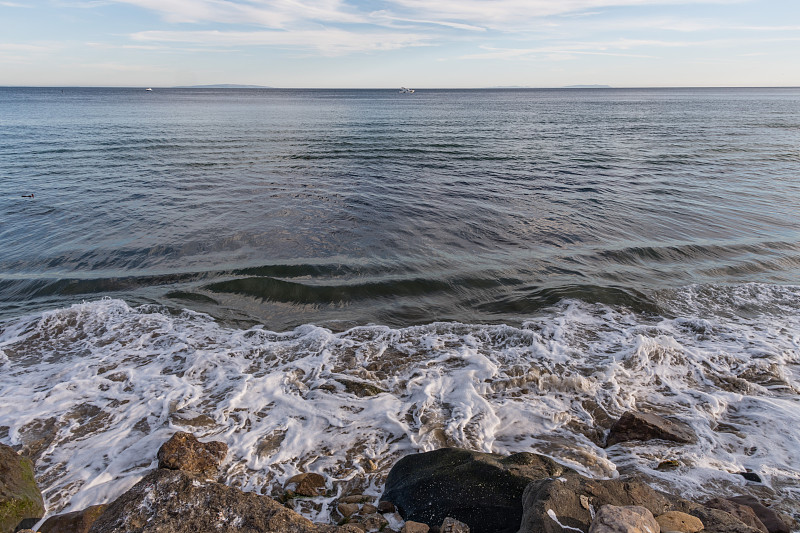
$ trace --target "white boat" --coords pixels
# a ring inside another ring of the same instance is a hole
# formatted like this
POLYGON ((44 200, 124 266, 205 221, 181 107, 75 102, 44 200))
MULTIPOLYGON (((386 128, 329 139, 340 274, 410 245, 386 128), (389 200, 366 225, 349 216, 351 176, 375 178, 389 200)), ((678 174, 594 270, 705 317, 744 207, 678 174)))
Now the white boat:
POLYGON ((146 88, 145 91, 152 91, 152 88, 146 88))
POLYGON ((414 93, 415 91, 414 89, 410 89, 403 87, 402 86, 399 92, 399 93, 403 94, 407 94, 414 93))

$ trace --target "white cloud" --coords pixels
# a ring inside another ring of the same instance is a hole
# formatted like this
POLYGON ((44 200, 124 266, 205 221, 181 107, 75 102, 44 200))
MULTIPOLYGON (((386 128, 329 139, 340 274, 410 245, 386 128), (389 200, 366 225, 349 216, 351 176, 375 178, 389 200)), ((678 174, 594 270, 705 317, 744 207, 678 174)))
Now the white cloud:
POLYGON ((358 33, 337 29, 329 29, 292 31, 256 31, 250 32, 234 31, 146 31, 137 33, 132 36, 134 40, 148 42, 165 42, 188 43, 200 45, 233 46, 247 46, 247 45, 288 47, 318 50, 321 54, 331 56, 352 52, 388 50, 411 46, 424 46, 429 44, 430 37, 409 33, 363 32, 358 33))

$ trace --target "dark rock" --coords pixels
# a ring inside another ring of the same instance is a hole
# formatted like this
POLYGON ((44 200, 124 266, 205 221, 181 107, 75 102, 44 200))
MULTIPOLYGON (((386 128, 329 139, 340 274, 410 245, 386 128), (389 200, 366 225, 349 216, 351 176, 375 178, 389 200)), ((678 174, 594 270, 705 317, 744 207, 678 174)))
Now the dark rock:
POLYGON ((426 523, 431 526, 439 524, 449 516, 467 524, 473 533, 515 533, 519 527, 522 514, 521 498, 526 486, 532 481, 559 475, 571 470, 546 457, 530 453, 519 453, 507 457, 453 448, 445 448, 434 451, 406 456, 396 463, 389 473, 381 500, 393 503, 404 520, 426 523))
POLYGON ((726 499, 719 498, 715 498, 703 503, 706 507, 727 512, 749 526, 759 530, 763 533, 769 533, 765 525, 759 520, 752 508, 726 499))
MULTIPOLYGON (((23 520, 16 526, 15 531, 17 533, 23 533, 26 531, 31 531, 34 526, 39 522, 40 518, 28 518, 23 520)), ((33 533, 39 533, 38 531, 33 533)))
POLYGON ((163 468, 175 470, 181 470, 193 474, 197 474, 212 477, 216 475, 220 464, 227 454, 228 448, 226 444, 218 441, 205 443, 199 442, 194 435, 184 432, 176 432, 168 441, 164 443, 158 451, 159 468, 163 468))
POLYGON ((338 379, 336 380, 345 387, 346 392, 353 394, 359 397, 371 397, 385 392, 384 390, 367 382, 343 379, 338 379))
POLYGON ((670 502, 665 495, 657 492, 641 481, 629 479, 595 480, 570 472, 558 478, 545 479, 533 482, 526 488, 523 497, 524 512, 519 533, 560 533, 564 530, 552 517, 552 512, 561 524, 587 532, 592 522, 592 513, 598 511, 603 505, 624 506, 642 506, 655 516, 663 514, 670 509, 670 502))
POLYGON ((634 440, 642 440, 661 439, 685 444, 696 442, 696 436, 690 427, 685 423, 669 420, 656 414, 627 411, 611 428, 606 441, 606 447, 622 442, 634 440))
POLYGON ((742 476, 745 480, 755 482, 761 483, 762 481, 759 475, 755 473, 751 472, 738 472, 735 474, 742 476))
POLYGON ((396 510, 395 506, 393 503, 386 501, 380 501, 378 505, 378 512, 383 513, 394 513, 396 510))
POLYGON ((35 480, 33 464, 31 460, 16 453, 11 447, 0 444, 0 533, 12 533, 22 520, 30 518, 39 520, 44 514, 44 505, 41 493, 35 480))
POLYGON ((150 473, 132 488, 108 506, 107 510, 96 520, 90 529, 90 533, 198 533, 212 531, 223 533, 344 533, 345 529, 332 526, 317 525, 266 496, 246 492, 214 482, 199 479, 179 470, 158 469, 150 473))
POLYGON ((733 502, 750 507, 755 513, 758 518, 767 529, 769 533, 790 533, 790 528, 778 514, 778 513, 762 504, 759 500, 751 496, 744 495, 727 499, 733 502))
POLYGON ((286 481, 285 488, 290 491, 298 495, 311 497, 320 495, 325 493, 326 486, 325 479, 322 475, 315 473, 301 473, 290 478, 286 481))
POLYGON ((95 505, 80 511, 72 512, 49 517, 42 525, 39 529, 40 533, 88 533, 91 526, 102 514, 109 505, 95 505))

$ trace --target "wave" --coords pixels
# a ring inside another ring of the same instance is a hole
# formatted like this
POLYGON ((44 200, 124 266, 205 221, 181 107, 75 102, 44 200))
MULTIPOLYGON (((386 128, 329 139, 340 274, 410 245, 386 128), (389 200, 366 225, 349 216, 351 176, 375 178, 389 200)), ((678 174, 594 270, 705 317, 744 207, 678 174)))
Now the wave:
MULTIPOLYGON (((345 486, 376 495, 392 463, 409 452, 452 446, 504 453, 527 451, 542 453, 594 477, 610 477, 633 472, 697 498, 741 491, 745 480, 734 473, 752 469, 774 490, 779 507, 798 501, 800 422, 797 406, 800 384, 800 287, 760 284, 730 286, 693 286, 656 293, 652 300, 669 313, 644 312, 622 301, 589 303, 560 294, 561 299, 520 325, 437 322, 398 328, 382 325, 359 326, 339 332, 308 324, 284 332, 227 326, 202 313, 150 305, 133 307, 119 299, 102 299, 3 322, 0 326, 0 439, 34 456, 50 513, 73 510, 115 498, 154 466, 155 450, 177 429, 227 442, 231 450, 223 475, 227 482, 260 493, 278 493, 286 478, 302 470, 324 473, 339 491, 345 486), (603 435, 614 419, 630 408, 677 416, 691 425, 699 437, 697 444, 671 448, 660 442, 602 448, 603 435), (656 466, 667 458, 680 462, 678 470, 660 471, 656 466)), ((311 519, 325 519, 318 511, 306 510, 311 519)))

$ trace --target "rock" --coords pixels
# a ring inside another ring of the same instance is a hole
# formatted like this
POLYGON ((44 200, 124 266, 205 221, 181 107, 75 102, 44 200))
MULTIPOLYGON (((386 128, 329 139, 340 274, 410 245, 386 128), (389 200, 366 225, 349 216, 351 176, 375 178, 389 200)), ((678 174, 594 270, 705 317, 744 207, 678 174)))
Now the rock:
POLYGON ((762 481, 760 477, 757 473, 751 472, 737 472, 736 474, 741 476, 746 480, 748 481, 761 483, 762 481))
POLYGON ((689 514, 677 511, 670 511, 656 517, 656 519, 662 531, 668 532, 689 533, 695 533, 704 529, 704 525, 700 519, 689 514))
POLYGON ((429 529, 430 529, 428 525, 423 523, 412 521, 406 521, 400 533, 428 533, 429 529))
POLYGON ((196 533, 212 531, 220 533, 257 533, 270 532, 293 533, 333 533, 346 531, 332 526, 319 526, 268 497, 246 492, 214 482, 199 479, 179 470, 157 469, 145 476, 142 480, 112 503, 90 528, 89 533, 196 533))
POLYGON ((58 515, 50 517, 45 521, 39 529, 41 533, 87 533, 92 525, 102 514, 109 505, 95 505, 82 510, 58 515))
POLYGON ((365 527, 367 532, 372 532, 381 531, 388 525, 388 521, 381 515, 377 513, 365 513, 362 508, 361 514, 362 518, 359 520, 365 527))
POLYGON ((339 503, 363 503, 369 501, 371 498, 360 494, 355 495, 351 495, 339 498, 339 503))
POLYGON ((571 470, 546 457, 530 453, 519 453, 507 457, 453 448, 443 448, 431 452, 409 455, 398 461, 389 472, 381 500, 393 503, 403 519, 430 524, 439 524, 447 517, 454 518, 468 525, 473 533, 515 533, 519 528, 522 512, 521 498, 526 486, 532 481, 560 475, 571 470))
POLYGON ((470 529, 468 525, 455 519, 451 517, 446 517, 442 523, 439 529, 439 533, 470 533, 470 529))
POLYGON ((625 506, 603 505, 598 512, 589 529, 589 533, 660 533, 659 525, 649 510, 640 506, 625 506))
POLYGON ((703 533, 759 533, 759 530, 749 526, 734 516, 721 510, 711 508, 673 496, 668 496, 672 504, 672 510, 687 513, 700 519, 704 525, 703 533))
POLYGON ((214 419, 207 415, 190 409, 182 409, 171 414, 170 418, 173 423, 178 425, 187 426, 198 428, 211 427, 217 424, 214 419))
POLYGON ((751 496, 744 495, 731 498, 727 498, 732 502, 747 506, 751 508, 759 519, 767 529, 769 533, 790 533, 790 528, 775 511, 765 506, 758 500, 751 496))
POLYGON ((769 533, 765 525, 759 520, 752 508, 726 499, 719 498, 715 498, 704 503, 706 507, 724 511, 732 515, 747 525, 757 529, 763 533, 769 533))
POLYGON ((362 506, 360 512, 363 516, 364 515, 374 514, 378 512, 378 508, 373 505, 367 503, 362 506))
POLYGON ((325 493, 326 487, 325 479, 322 475, 315 473, 302 473, 289 478, 286 482, 284 487, 287 491, 291 491, 298 495, 311 497, 320 495, 325 493))
POLYGON ((375 385, 361 381, 342 379, 337 379, 337 381, 345 387, 345 391, 360 397, 370 397, 386 392, 375 385))
POLYGON ((0 444, 0 533, 11 533, 26 518, 39 519, 44 515, 44 504, 41 493, 35 480, 33 464, 31 460, 16 453, 11 447, 0 444))
POLYGON ((228 449, 225 443, 217 441, 205 443, 199 442, 194 435, 184 432, 176 432, 168 441, 164 443, 158 451, 159 468, 163 468, 175 470, 181 470, 191 474, 197 474, 212 477, 216 475, 220 464, 226 456, 228 449))
POLYGON ((383 513, 393 513, 397 511, 394 504, 390 502, 386 501, 380 501, 378 505, 378 512, 383 513))
POLYGON ((627 411, 611 428, 606 441, 606 447, 622 442, 634 440, 642 440, 661 439, 685 444, 696 442, 696 436, 690 427, 685 423, 669 420, 656 414, 627 411))
POLYGON ((680 463, 676 460, 666 460, 659 463, 656 470, 661 471, 666 471, 674 469, 679 467, 680 463))
POLYGON ((355 503, 339 503, 337 507, 338 512, 345 518, 347 518, 359 512, 359 505, 355 503))
POLYGON ((593 519, 593 512, 597 512, 603 505, 644 507, 655 516, 663 514, 672 508, 667 496, 657 492, 643 482, 633 479, 592 480, 573 472, 569 472, 560 478, 548 479, 532 482, 526 489, 523 496, 523 504, 524 512, 519 533, 562 533, 562 528, 552 519, 553 513, 563 526, 588 531, 593 519))

